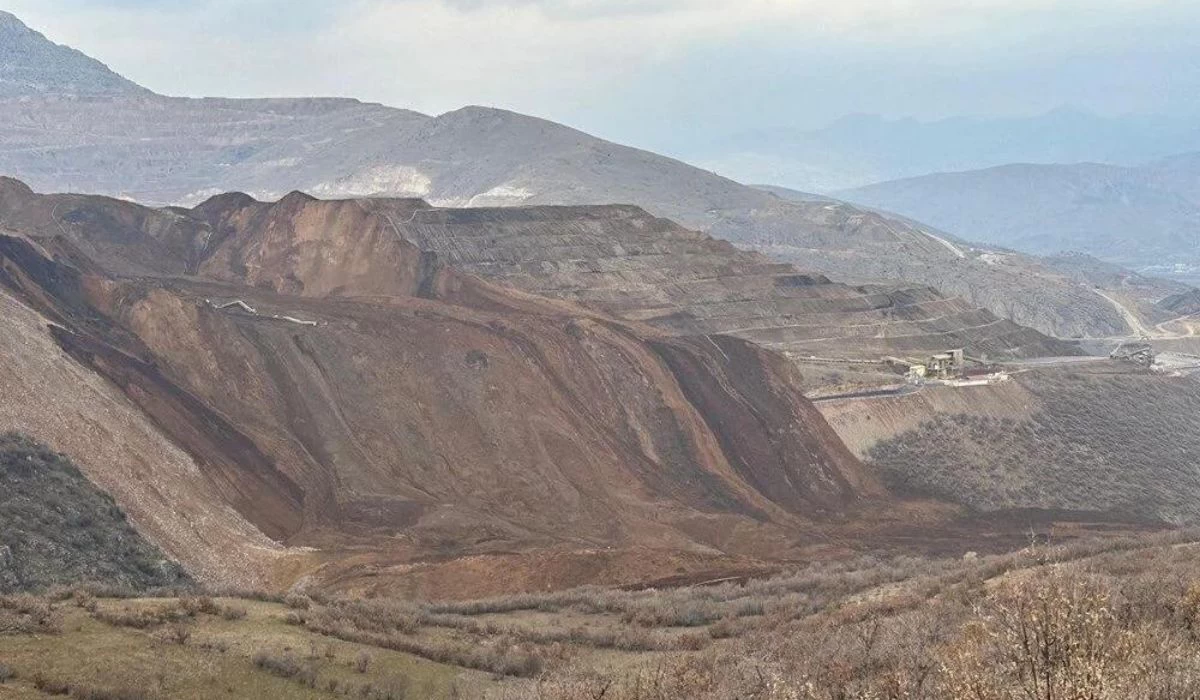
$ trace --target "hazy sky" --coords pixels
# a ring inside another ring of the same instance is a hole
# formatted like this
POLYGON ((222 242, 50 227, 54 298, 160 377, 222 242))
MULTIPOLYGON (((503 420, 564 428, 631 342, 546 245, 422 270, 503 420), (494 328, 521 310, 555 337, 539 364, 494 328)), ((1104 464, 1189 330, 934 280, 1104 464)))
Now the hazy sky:
POLYGON ((0 0, 0 5, 55 40, 83 50, 148 88, 172 95, 345 95, 435 114, 467 104, 499 106, 558 120, 627 143, 672 151, 731 132, 768 125, 816 126, 851 112, 930 118, 961 114, 1005 115, 1039 113, 1064 104, 1104 113, 1200 114, 1200 3, 1196 0, 0 0))

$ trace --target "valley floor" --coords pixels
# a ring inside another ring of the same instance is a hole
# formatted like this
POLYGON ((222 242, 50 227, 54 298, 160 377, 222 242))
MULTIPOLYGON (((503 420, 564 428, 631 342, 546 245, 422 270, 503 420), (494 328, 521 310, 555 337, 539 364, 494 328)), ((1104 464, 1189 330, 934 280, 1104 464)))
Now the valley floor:
POLYGON ((1060 689, 1073 684, 1095 698, 1185 698, 1200 694, 1200 565, 1195 557, 1200 531, 1054 543, 1038 537, 1015 553, 941 558, 865 556, 792 568, 769 578, 715 582, 706 586, 634 590, 595 587, 454 603, 338 599, 316 595, 123 598, 103 591, 67 590, 42 596, 0 597, 0 699, 69 695, 74 698, 136 700, 151 698, 465 698, 571 700, 600 697, 633 700, 760 698, 1003 698, 1060 696, 1024 693, 1026 663, 1060 689), (1047 645, 1065 644, 1045 660, 1033 655, 1012 634, 1024 626, 1047 645), (1103 674, 1082 673, 1081 662, 1103 669, 1103 674))

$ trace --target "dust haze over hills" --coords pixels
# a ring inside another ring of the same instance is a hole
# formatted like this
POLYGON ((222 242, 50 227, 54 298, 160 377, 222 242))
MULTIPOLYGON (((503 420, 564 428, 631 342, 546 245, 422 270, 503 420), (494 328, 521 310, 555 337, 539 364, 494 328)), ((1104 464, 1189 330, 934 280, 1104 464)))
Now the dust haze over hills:
MULTIPOLYGON (((237 190, 268 200, 298 189, 321 197, 406 196, 422 198, 437 206, 492 206, 630 203, 691 228, 778 256, 807 270, 850 282, 909 281, 957 295, 995 315, 1065 338, 1132 334, 1124 313, 1102 298, 1052 273, 1034 258, 998 250, 1006 265, 989 264, 989 247, 973 244, 971 254, 959 254, 921 226, 839 203, 832 210, 809 202, 794 202, 668 158, 607 142, 553 122, 497 109, 469 107, 436 116, 344 99, 181 99, 128 90, 125 80, 109 72, 95 92, 80 93, 71 80, 42 80, 38 94, 0 100, 0 171, 22 178, 38 191, 79 191, 131 198, 144 203, 193 205, 218 192, 237 190)), ((26 31, 29 37, 8 59, 15 72, 28 75, 49 64, 65 75, 83 75, 99 64, 26 31)))
POLYGON ((1074 250, 1144 271, 1193 281, 1200 266, 1200 154, 1188 153, 1161 159, 1144 165, 1130 167, 1098 164, 1060 165, 1007 165, 983 170, 937 174, 877 184, 841 193, 847 199, 916 217, 949 231, 991 243, 1040 254, 1074 250))
POLYGON ((1132 166, 1200 148, 1200 127, 1193 118, 1157 116, 1102 117, 1079 109, 1060 108, 1038 116, 998 118, 956 117, 932 121, 889 119, 875 115, 850 115, 815 131, 781 128, 741 133, 696 153, 696 161, 747 182, 761 182, 828 194, 883 182, 943 172, 975 170, 1015 163, 1052 164, 1090 162, 1132 166))

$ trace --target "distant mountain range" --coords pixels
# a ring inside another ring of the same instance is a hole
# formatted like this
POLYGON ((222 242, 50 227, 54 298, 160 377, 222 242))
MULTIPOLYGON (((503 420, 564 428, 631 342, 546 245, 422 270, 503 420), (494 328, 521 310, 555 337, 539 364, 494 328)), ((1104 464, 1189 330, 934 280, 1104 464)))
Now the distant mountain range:
POLYGON ((1009 165, 981 170, 938 174, 883 183, 838 193, 844 199, 914 217, 955 234, 1032 253, 1048 254, 1066 250, 1080 251, 1135 269, 1193 280, 1200 271, 1200 152, 1168 157, 1137 168, 1094 164, 1060 165, 1009 165))
POLYGON ((299 189, 320 197, 408 196, 422 198, 438 207, 629 203, 691 228, 778 256, 804 269, 851 281, 908 280, 956 294, 998 315, 1061 337, 1116 336, 1132 332, 1123 315, 1106 300, 1072 280, 1044 272, 1042 262, 1008 251, 993 251, 1007 262, 1001 267, 985 246, 949 244, 929 227, 835 202, 803 201, 757 189, 666 157, 608 142, 556 123, 503 110, 469 106, 437 117, 348 99, 190 99, 166 97, 142 89, 77 51, 55 44, 6 15, 4 29, 18 40, 5 45, 3 75, 22 76, 0 101, 0 172, 21 178, 38 191, 94 192, 159 205, 193 205, 218 192, 238 190, 269 200, 299 189))
POLYGON ((1200 128, 1194 118, 1155 116, 1104 117, 1064 107, 1040 116, 1015 118, 985 118, 959 117, 927 122, 910 119, 889 119, 875 115, 851 115, 818 130, 778 128, 744 132, 688 155, 695 161, 743 181, 771 183, 808 191, 829 193, 879 182, 943 172, 971 170, 1013 163, 1066 163, 1095 162, 1134 166, 1171 155, 1200 149, 1200 128))

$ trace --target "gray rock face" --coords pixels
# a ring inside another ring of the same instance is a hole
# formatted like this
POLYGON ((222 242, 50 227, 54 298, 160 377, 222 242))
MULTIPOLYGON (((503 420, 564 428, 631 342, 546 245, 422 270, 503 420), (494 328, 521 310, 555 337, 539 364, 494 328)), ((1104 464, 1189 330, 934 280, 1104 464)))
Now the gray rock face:
POLYGON ((73 96, 108 95, 147 95, 149 92, 115 73, 103 64, 73 49, 52 43, 41 34, 29 28, 11 14, 0 10, 0 98, 52 95, 73 96))

